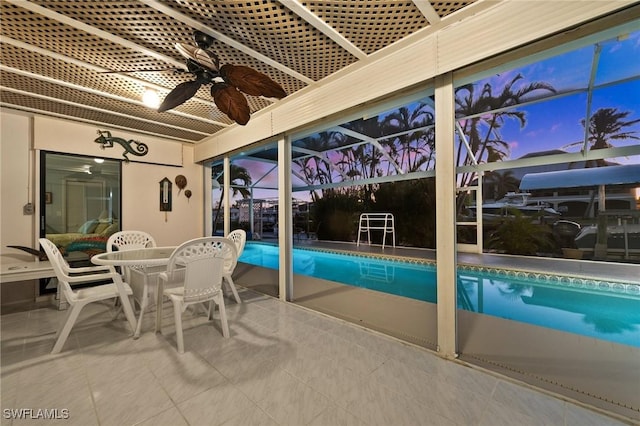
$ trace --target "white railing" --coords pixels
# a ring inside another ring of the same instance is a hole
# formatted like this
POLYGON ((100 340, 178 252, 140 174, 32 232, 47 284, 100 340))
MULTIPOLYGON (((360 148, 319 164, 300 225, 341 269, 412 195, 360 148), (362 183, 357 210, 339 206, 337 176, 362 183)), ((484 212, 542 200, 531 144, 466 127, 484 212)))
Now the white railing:
POLYGON ((362 233, 367 232, 367 239, 369 246, 371 243, 371 230, 379 230, 383 231, 383 237, 382 248, 385 248, 387 234, 392 234, 393 247, 395 247, 395 227, 393 214, 389 213, 362 213, 360 216, 359 222, 357 246, 359 246, 362 233))

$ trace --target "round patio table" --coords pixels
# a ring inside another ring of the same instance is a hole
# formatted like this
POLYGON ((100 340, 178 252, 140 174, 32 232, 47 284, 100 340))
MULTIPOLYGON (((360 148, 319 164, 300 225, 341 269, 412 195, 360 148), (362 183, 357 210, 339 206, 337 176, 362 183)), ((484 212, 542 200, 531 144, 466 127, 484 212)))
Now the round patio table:
MULTIPOLYGON (((149 292, 149 277, 163 271, 162 267, 167 265, 172 254, 176 247, 151 247, 149 248, 143 248, 119 251, 107 252, 95 255, 91 258, 91 262, 97 265, 108 265, 133 268, 132 270, 139 271, 143 277, 143 297, 140 309, 140 313, 134 335, 134 339, 137 339, 140 335, 144 311, 146 310, 149 292)), ((162 295, 156 294, 156 306, 162 302, 162 295)), ((156 322, 156 331, 158 328, 158 323, 159 319, 157 317, 156 322)))

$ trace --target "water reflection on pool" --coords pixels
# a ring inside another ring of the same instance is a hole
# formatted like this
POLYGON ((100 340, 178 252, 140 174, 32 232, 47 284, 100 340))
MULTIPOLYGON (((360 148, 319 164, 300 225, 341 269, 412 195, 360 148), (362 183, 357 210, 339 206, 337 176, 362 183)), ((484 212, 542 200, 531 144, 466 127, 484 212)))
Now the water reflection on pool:
MULTIPOLYGON (((640 285, 604 282, 563 277, 520 277, 508 276, 502 273, 461 270, 458 273, 458 308, 470 311, 638 347, 640 347, 640 285)), ((295 273, 433 303, 437 301, 435 264, 419 263, 297 248, 293 251, 293 269, 295 273)), ((278 269, 278 246, 256 243, 248 243, 239 261, 267 268, 278 269)))

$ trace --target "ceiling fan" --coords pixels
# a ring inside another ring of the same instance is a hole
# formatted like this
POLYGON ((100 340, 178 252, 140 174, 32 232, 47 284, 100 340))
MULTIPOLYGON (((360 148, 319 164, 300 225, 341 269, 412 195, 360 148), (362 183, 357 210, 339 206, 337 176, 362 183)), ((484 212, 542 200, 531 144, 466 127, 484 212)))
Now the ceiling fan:
POLYGON ((285 97, 286 93, 282 87, 266 75, 246 66, 227 64, 220 67, 217 55, 209 49, 214 42, 214 38, 200 31, 195 31, 193 37, 197 46, 178 43, 175 46, 179 53, 186 58, 187 72, 191 73, 196 79, 178 84, 164 99, 157 111, 162 112, 175 108, 194 96, 202 85, 211 84, 211 94, 217 107, 231 119, 241 125, 245 125, 250 120, 250 109, 246 98, 243 92, 249 95, 280 99, 285 97))

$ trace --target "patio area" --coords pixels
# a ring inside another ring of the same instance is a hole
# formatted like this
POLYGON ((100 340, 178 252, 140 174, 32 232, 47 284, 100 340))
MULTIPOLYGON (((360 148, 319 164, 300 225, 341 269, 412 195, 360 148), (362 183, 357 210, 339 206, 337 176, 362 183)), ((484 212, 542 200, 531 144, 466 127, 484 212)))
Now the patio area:
MULTIPOLYGON (((95 303, 84 311, 61 354, 50 356, 54 332, 65 313, 48 307, 2 315, 2 407, 10 409, 57 409, 57 414, 69 417, 53 423, 84 425, 347 425, 510 425, 514 424, 595 425, 623 425, 629 422, 561 396, 540 390, 460 361, 445 361, 427 350, 293 304, 288 304, 248 289, 241 289, 243 304, 238 305, 229 300, 227 310, 230 319, 231 339, 222 339, 217 322, 207 324, 204 316, 185 315, 185 355, 177 354, 170 309, 165 310, 167 327, 160 336, 152 332, 152 317, 146 320, 141 338, 132 341, 124 320, 109 321, 112 305, 95 303)), ((34 421, 11 419, 3 416, 2 425, 28 424, 34 421)))

